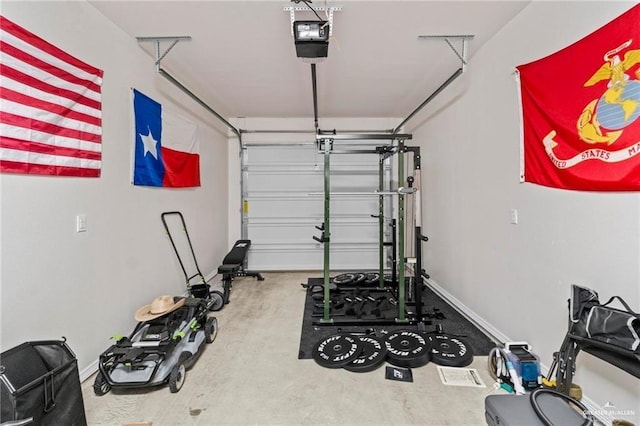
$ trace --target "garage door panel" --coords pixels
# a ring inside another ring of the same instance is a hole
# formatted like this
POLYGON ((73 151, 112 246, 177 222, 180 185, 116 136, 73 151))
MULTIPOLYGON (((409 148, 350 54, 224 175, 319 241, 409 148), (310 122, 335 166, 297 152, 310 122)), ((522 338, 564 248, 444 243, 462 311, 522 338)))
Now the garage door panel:
POLYGON ((331 224, 331 243, 343 243, 354 242, 368 244, 375 246, 378 244, 379 230, 377 224, 364 224, 360 225, 350 224, 331 224))
MULTIPOLYGON (((306 171, 288 172, 258 171, 252 172, 246 186, 249 192, 255 194, 259 193, 268 194, 272 192, 285 192, 290 191, 306 193, 321 192, 324 190, 324 177, 323 173, 311 170, 306 171)), ((378 186, 378 176, 369 174, 348 174, 342 173, 331 176, 330 184, 332 192, 343 191, 364 191, 373 192, 377 190, 378 186)))
MULTIPOLYGON (((252 233, 251 238, 253 244, 299 244, 303 245, 316 242, 312 238, 312 236, 320 236, 320 232, 314 227, 320 223, 314 223, 306 222, 291 222, 286 224, 282 222, 262 223, 251 223, 251 227, 252 233), (282 232, 285 226, 289 232, 282 232)), ((377 223, 371 223, 333 222, 331 225, 331 244, 352 243, 377 245, 379 234, 377 223)))
MULTIPOLYGON (((288 197, 284 196, 279 198, 265 198, 252 197, 248 198, 249 218, 249 223, 252 224, 251 219, 259 218, 259 219, 275 217, 298 218, 308 218, 318 224, 324 221, 323 210, 323 200, 320 196, 314 197, 308 197, 304 196, 296 197, 292 196, 288 197)), ((378 202, 370 199, 362 198, 355 199, 340 197, 331 201, 331 218, 338 218, 342 216, 363 218, 362 219, 370 218, 372 214, 378 214, 378 202)))
POLYGON ((358 196, 350 197, 337 196, 331 199, 331 217, 338 217, 342 215, 347 216, 351 216, 365 218, 370 218, 372 214, 377 214, 379 209, 378 197, 356 197, 358 196))
POLYGON ((252 232, 251 239, 257 244, 292 244, 305 245, 314 242, 312 238, 317 232, 312 223, 270 223, 256 224, 250 224, 252 232), (285 226, 288 232, 282 231, 285 226))
POLYGON ((308 145, 293 145, 275 146, 271 145, 262 147, 255 145, 250 146, 247 157, 247 164, 252 165, 265 165, 272 166, 272 165, 285 167, 297 164, 306 163, 314 164, 319 161, 321 165, 323 161, 322 155, 317 153, 317 149, 313 143, 308 145))
POLYGON ((377 176, 363 175, 341 175, 331 176, 330 186, 331 188, 331 192, 350 191, 373 192, 377 190, 379 185, 377 176))
POLYGON ((253 194, 261 194, 268 195, 274 192, 295 192, 301 195, 308 195, 309 192, 319 192, 323 191, 323 180, 318 178, 318 173, 313 171, 300 173, 279 173, 257 172, 252 174, 247 186, 249 192, 253 194))
MULTIPOLYGON (((247 202, 247 237, 253 241, 249 257, 249 268, 262 270, 321 270, 323 266, 323 244, 318 243, 311 238, 322 234, 315 228, 324 222, 324 155, 318 153, 315 145, 298 144, 273 147, 248 145, 244 160, 245 170, 244 197, 247 202)), ((330 262, 332 271, 339 270, 377 269, 379 260, 378 243, 379 233, 377 220, 370 216, 379 214, 378 196, 332 195, 330 204, 331 230, 330 262)), ((330 186, 332 192, 376 192, 379 184, 378 155, 331 155, 330 186)), ((368 149, 363 143, 361 149, 368 149)))
MULTIPOLYGON (((252 269, 261 270, 316 270, 321 271, 323 266, 323 249, 320 245, 304 247, 275 247, 271 245, 265 246, 253 243, 248 261, 252 269)), ((332 247, 330 261, 332 271, 368 270, 375 271, 378 267, 378 253, 377 249, 362 247, 332 247)))
POLYGON ((317 198, 316 199, 308 197, 298 199, 292 198, 249 198, 249 227, 253 218, 268 218, 272 217, 287 218, 310 218, 317 217, 317 222, 322 222, 322 215, 317 213, 322 210, 322 200, 317 198))

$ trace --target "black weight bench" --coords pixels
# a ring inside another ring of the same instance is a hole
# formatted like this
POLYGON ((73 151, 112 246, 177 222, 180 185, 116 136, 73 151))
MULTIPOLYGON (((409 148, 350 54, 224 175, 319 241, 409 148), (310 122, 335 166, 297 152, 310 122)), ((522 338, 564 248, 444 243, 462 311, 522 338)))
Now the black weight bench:
POLYGON ((230 292, 232 286, 232 282, 235 277, 246 277, 244 276, 255 277, 259 281, 263 281, 264 279, 260 272, 245 270, 244 266, 252 240, 237 240, 233 247, 223 260, 223 264, 219 266, 218 270, 223 276, 222 280, 224 293, 224 303, 229 303, 230 292))

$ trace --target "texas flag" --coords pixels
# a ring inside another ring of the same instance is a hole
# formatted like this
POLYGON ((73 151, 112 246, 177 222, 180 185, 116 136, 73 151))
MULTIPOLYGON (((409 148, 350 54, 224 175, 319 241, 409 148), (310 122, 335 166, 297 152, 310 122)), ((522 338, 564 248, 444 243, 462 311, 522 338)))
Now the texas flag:
POLYGON ((164 187, 195 187, 200 186, 199 151, 198 129, 197 125, 175 114, 164 109, 161 104, 133 88, 133 96, 135 131, 135 146, 133 184, 138 185, 164 187))

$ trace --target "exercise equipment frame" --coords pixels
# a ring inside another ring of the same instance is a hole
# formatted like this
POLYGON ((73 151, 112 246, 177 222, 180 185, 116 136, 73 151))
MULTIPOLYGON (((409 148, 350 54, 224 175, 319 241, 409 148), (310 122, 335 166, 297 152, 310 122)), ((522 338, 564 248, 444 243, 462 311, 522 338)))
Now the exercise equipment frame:
MULTIPOLYGON (((313 239, 323 244, 323 318, 314 325, 343 325, 360 324, 366 321, 360 319, 354 320, 345 319, 337 321, 331 317, 330 306, 330 216, 331 196, 379 196, 379 209, 380 241, 379 290, 384 290, 384 196, 397 196, 397 217, 394 232, 398 234, 397 254, 400 264, 397 283, 398 315, 394 320, 365 320, 377 324, 405 324, 422 323, 422 277, 427 276, 422 269, 420 244, 428 239, 421 234, 420 185, 420 147, 406 147, 404 141, 412 138, 411 134, 377 134, 371 135, 326 133, 320 131, 316 137, 319 152, 323 154, 324 162, 324 220, 321 226, 315 228, 322 232, 321 238, 314 235, 313 239), (379 154, 380 171, 382 171, 384 160, 392 155, 398 154, 397 174, 399 183, 405 181, 405 168, 404 155, 408 153, 413 154, 414 175, 409 182, 409 189, 400 186, 397 191, 384 191, 382 173, 380 175, 379 190, 372 192, 331 192, 330 179, 330 158, 332 154, 360 153, 364 150, 352 149, 333 150, 334 140, 348 141, 353 140, 388 140, 397 141, 397 145, 381 147, 373 151, 365 152, 379 154), (415 238, 417 262, 415 274, 416 280, 413 297, 416 309, 411 318, 407 317, 405 308, 407 305, 405 287, 405 195, 414 194, 416 198, 414 205, 416 212, 416 227, 415 238)), ((398 261, 394 260, 394 272, 398 261)))

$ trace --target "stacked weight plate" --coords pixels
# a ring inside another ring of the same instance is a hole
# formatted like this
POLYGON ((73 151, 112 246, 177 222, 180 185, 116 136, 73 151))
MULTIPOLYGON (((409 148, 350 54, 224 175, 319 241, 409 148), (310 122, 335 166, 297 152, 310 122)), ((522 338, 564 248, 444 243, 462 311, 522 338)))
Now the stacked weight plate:
POLYGON ((356 372, 368 372, 376 369, 383 364, 386 359, 387 352, 383 340, 373 335, 358 335, 345 333, 332 335, 322 339, 315 345, 313 352, 313 358, 318 364, 327 368, 343 368, 349 371, 356 372))
POLYGON ((313 359, 320 365, 327 368, 341 368, 354 372, 369 372, 375 370, 386 362, 399 367, 410 368, 417 368, 425 365, 430 361, 442 366, 461 367, 469 365, 473 359, 472 351, 466 342, 458 337, 442 333, 423 333, 413 330, 403 329, 387 333, 383 339, 373 334, 361 334, 339 333, 320 339, 314 347, 313 352, 313 359))

